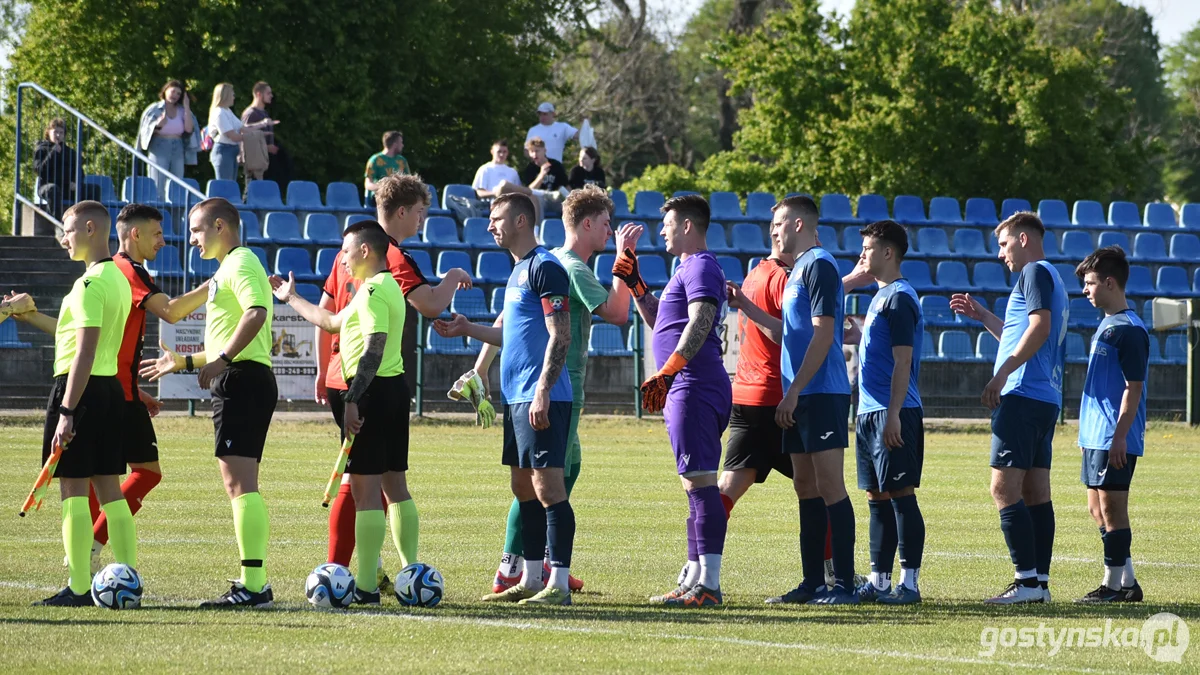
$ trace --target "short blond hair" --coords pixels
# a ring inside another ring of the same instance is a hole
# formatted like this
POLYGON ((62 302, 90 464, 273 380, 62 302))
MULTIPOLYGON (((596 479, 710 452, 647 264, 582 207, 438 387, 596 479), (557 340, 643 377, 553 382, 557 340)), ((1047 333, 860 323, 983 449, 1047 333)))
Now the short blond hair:
POLYGON ((614 210, 614 204, 604 189, 589 183, 582 188, 571 192, 563 203, 562 217, 565 227, 573 230, 587 218, 598 216, 602 213, 607 213, 611 216, 614 210))
POLYGON ((374 195, 377 206, 382 209, 385 218, 391 217, 399 208, 410 208, 420 203, 428 207, 431 201, 429 189, 418 174, 393 174, 378 182, 374 195))
POLYGON ((111 230, 111 215, 107 208, 97 201, 91 200, 86 200, 74 204, 64 212, 62 219, 64 223, 70 218, 74 218, 84 222, 91 221, 95 223, 98 229, 102 229, 106 237, 111 230))
POLYGON ((540 137, 536 136, 527 140, 525 144, 525 148, 540 147, 545 147, 545 141, 540 137))

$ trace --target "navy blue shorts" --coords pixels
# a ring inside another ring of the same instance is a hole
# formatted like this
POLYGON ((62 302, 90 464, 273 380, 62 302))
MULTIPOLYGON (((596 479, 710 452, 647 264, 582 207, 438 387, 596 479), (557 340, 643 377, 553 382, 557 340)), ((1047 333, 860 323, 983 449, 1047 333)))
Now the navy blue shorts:
POLYGON ((1104 450, 1082 449, 1081 482, 1089 488, 1118 491, 1128 491, 1135 469, 1138 456, 1126 454, 1126 466, 1119 470, 1109 465, 1109 452, 1104 450))
POLYGON ((1033 468, 1051 468, 1053 438, 1059 415, 1059 407, 1051 403, 1039 401, 1010 393, 1001 397, 1000 404, 992 413, 991 427, 993 432, 990 465, 995 468, 1015 468, 1027 470, 1033 468))
POLYGON ((564 468, 573 402, 551 401, 548 410, 549 426, 541 431, 533 429, 529 420, 530 402, 507 404, 504 410, 502 464, 512 467, 537 469, 550 468, 564 468))
POLYGON ((812 394, 799 397, 793 416, 795 423, 791 428, 783 430, 783 440, 784 452, 791 454, 802 453, 815 453, 831 449, 846 448, 849 444, 848 420, 851 398, 848 394, 812 394))
POLYGON ((923 410, 919 408, 901 408, 900 415, 902 447, 888 449, 884 442, 884 430, 887 419, 887 409, 860 414, 857 419, 856 448, 858 483, 859 489, 877 492, 887 492, 908 487, 919 487, 923 462, 923 410))

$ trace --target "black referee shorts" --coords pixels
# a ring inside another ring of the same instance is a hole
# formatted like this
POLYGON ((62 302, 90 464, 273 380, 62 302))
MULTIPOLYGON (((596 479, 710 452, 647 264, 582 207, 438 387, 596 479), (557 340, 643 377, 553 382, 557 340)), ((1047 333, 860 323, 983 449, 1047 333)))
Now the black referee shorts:
POLYGON ((141 400, 125 401, 125 412, 122 429, 122 445, 125 462, 131 464, 151 463, 159 461, 159 454, 156 435, 152 421, 147 408, 141 400))
POLYGON ((241 361, 231 364, 214 379, 211 387, 215 440, 215 457, 231 456, 252 458, 261 461, 267 433, 278 400, 278 391, 273 371, 266 365, 252 361, 241 361))
POLYGON ((389 471, 404 472, 408 470, 410 393, 404 375, 388 377, 376 377, 372 379, 359 403, 359 414, 363 420, 363 426, 355 437, 345 470, 347 474, 366 475, 381 475, 389 471))
POLYGON ((345 437, 344 420, 344 398, 346 391, 332 388, 327 388, 327 398, 332 415, 340 431, 340 437, 343 441, 345 437))
MULTIPOLYGON (((74 437, 64 450, 54 475, 59 478, 89 478, 94 476, 121 475, 126 471, 122 447, 122 422, 126 403, 123 389, 115 376, 91 376, 75 409, 74 437)), ((68 376, 63 375, 55 378, 54 385, 48 401, 43 436, 42 465, 51 454, 54 435, 60 420, 58 409, 62 404, 68 376)))

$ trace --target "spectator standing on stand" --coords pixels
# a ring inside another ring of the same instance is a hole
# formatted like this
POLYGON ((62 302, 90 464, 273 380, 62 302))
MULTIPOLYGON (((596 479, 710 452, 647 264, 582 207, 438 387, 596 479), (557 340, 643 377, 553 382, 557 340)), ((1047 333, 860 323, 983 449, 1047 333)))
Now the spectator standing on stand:
MULTIPOLYGON (((178 80, 170 80, 159 90, 159 100, 149 105, 142 113, 137 142, 138 149, 146 153, 151 161, 178 178, 183 178, 186 165, 197 165, 200 146, 199 124, 190 108, 191 98, 182 82, 178 80)), ((148 166, 148 175, 155 181, 159 200, 165 200, 170 181, 165 173, 148 166)))
POLYGON ((383 150, 371 156, 367 161, 364 174, 365 202, 368 207, 375 207, 374 193, 378 182, 385 178, 394 174, 406 175, 412 173, 411 167, 405 158, 400 153, 403 149, 404 140, 401 131, 388 131, 383 134, 382 140, 383 150))
MULTIPOLYGON (((563 155, 567 142, 576 138, 579 133, 577 129, 566 123, 557 121, 555 106, 549 102, 542 102, 537 109, 539 123, 531 127, 528 132, 525 140, 527 144, 535 138, 540 138, 545 144, 547 156, 561 164, 563 155)), ((565 185, 565 181, 561 185, 565 185)))
POLYGON ((277 181, 281 192, 285 192, 291 177, 292 170, 290 154, 279 143, 274 131, 274 123, 265 107, 273 103, 273 91, 269 83, 260 80, 253 87, 253 102, 242 112, 241 121, 246 125, 264 122, 262 129, 267 151, 269 156, 269 165, 261 178, 277 181))
POLYGON ((214 142, 210 157, 217 179, 236 180, 239 154, 239 145, 244 139, 244 129, 260 129, 267 123, 274 125, 279 124, 278 120, 265 120, 251 124, 244 124, 231 110, 235 99, 233 85, 228 83, 220 83, 214 90, 208 118, 208 134, 212 137, 214 142))

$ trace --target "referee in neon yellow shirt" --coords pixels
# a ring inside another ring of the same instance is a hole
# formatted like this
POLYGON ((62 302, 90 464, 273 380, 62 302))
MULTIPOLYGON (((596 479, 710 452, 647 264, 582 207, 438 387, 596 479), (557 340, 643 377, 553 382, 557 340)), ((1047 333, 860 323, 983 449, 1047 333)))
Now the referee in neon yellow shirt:
POLYGON ((400 507, 406 493, 405 474, 408 468, 410 394, 404 376, 401 346, 406 309, 404 295, 388 267, 389 236, 376 221, 363 221, 345 230, 340 261, 361 285, 348 305, 336 315, 296 295, 293 275, 287 281, 275 276, 269 278, 276 298, 287 303, 311 323, 328 332, 340 334, 341 368, 349 388, 344 397, 344 423, 347 434, 356 435, 346 469, 356 507, 355 531, 358 568, 355 604, 380 605, 376 568, 386 533, 387 520, 391 519, 393 542, 403 559, 416 562, 417 532, 413 527, 400 528, 400 507), (381 487, 390 505, 386 517, 380 493, 381 487))
POLYGON ((202 259, 217 259, 221 264, 209 283, 204 354, 186 357, 167 351, 159 359, 143 361, 142 375, 155 380, 170 372, 197 369, 200 388, 211 389, 215 435, 215 452, 233 509, 235 532, 241 557, 241 576, 223 596, 201 604, 204 608, 269 607, 273 601, 273 592, 266 580, 265 560, 268 540, 268 516, 258 485, 258 469, 270 423, 279 396, 270 360, 272 308, 271 288, 264 268, 253 252, 240 244, 239 215, 235 207, 223 198, 210 198, 197 205, 190 214, 191 245, 199 247, 202 259))

